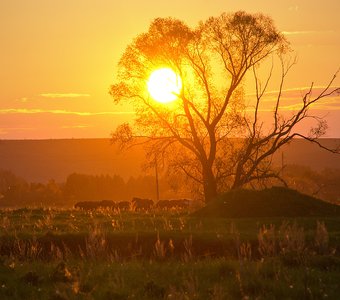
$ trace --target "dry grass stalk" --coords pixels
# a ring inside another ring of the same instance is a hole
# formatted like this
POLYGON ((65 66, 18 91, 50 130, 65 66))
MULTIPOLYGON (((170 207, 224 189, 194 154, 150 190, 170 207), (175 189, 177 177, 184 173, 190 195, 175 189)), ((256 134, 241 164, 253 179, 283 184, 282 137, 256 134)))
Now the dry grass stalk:
POLYGON ((259 243, 258 250, 262 257, 270 256, 271 257, 275 255, 276 253, 276 241, 275 226, 271 224, 268 228, 264 224, 260 229, 258 235, 258 245, 259 243))
POLYGON ((315 246, 319 254, 328 254, 329 252, 329 236, 328 231, 326 227, 324 222, 321 222, 317 221, 317 226, 315 236, 315 246))

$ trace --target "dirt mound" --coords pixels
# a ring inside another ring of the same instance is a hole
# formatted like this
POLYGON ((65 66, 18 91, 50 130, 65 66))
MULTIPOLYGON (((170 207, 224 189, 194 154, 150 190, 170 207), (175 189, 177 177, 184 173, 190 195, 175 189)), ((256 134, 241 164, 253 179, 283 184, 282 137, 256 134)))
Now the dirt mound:
POLYGON ((201 209, 193 213, 193 216, 202 217, 216 217, 235 218, 258 217, 296 217, 319 216, 340 216, 340 206, 328 203, 313 197, 300 193, 297 191, 280 187, 274 187, 260 191, 252 190, 238 190, 227 192, 201 209))

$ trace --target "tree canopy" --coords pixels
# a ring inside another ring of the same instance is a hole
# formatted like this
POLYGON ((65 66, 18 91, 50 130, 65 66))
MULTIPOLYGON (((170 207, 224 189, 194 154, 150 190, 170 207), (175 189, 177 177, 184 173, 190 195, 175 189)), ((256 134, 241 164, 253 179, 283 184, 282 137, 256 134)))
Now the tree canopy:
POLYGON ((321 99, 339 90, 330 88, 335 76, 326 89, 316 96, 312 97, 312 88, 302 97, 300 105, 290 117, 284 116, 280 113, 283 85, 286 75, 295 62, 288 59, 290 50, 289 44, 281 32, 277 30, 271 18, 262 14, 251 14, 242 11, 209 18, 195 28, 191 28, 181 21, 173 18, 157 18, 151 23, 147 32, 139 34, 127 47, 119 62, 115 82, 111 87, 110 91, 115 103, 130 103, 136 112, 134 124, 121 124, 112 135, 114 141, 126 146, 141 142, 146 144, 150 159, 157 158, 165 161, 170 172, 181 172, 196 185, 206 201, 210 201, 223 191, 272 178, 280 178, 279 173, 273 170, 271 163, 271 157, 279 148, 297 136, 318 143, 318 138, 324 134, 327 126, 324 119, 314 118, 315 124, 308 135, 304 135, 295 130, 296 125, 311 117, 308 113, 310 106, 321 99), (153 71, 162 67, 170 68, 180 76, 182 81, 182 88, 176 101, 166 104, 158 103, 151 98, 146 87, 148 79, 153 71), (280 61, 281 74, 278 83, 278 89, 272 109, 272 120, 269 128, 264 128, 259 112, 261 104, 272 76, 272 68, 264 82, 259 79, 258 70, 261 64, 274 56, 280 61), (251 76, 256 89, 251 108, 247 107, 244 98, 244 84, 246 76, 251 76))

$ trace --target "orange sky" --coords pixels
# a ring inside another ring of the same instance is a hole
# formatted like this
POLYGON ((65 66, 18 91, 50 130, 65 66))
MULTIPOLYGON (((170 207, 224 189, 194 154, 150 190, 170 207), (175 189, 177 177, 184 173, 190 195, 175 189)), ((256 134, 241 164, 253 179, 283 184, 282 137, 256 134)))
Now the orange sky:
MULTIPOLYGON (((236 1, 226 0, 174 0, 170 1, 152 0, 29 0, 0 0, 0 139, 11 139, 108 137, 116 125, 132 118, 134 113, 128 107, 118 107, 113 104, 108 92, 118 60, 128 43, 138 34, 146 30, 153 18, 170 16, 179 18, 193 26, 200 20, 226 12, 245 10, 249 12, 261 12, 272 16, 279 30, 285 33, 298 57, 298 63, 293 69, 286 82, 287 96, 299 94, 302 87, 309 86, 313 80, 317 86, 324 86, 340 66, 340 19, 338 15, 340 8, 340 2, 336 0, 317 1, 313 0, 288 1, 243 0, 236 1)), ((340 95, 327 100, 317 108, 319 113, 326 114, 330 127, 328 137, 340 137, 340 95)), ((335 84, 340 85, 340 79, 335 84)))

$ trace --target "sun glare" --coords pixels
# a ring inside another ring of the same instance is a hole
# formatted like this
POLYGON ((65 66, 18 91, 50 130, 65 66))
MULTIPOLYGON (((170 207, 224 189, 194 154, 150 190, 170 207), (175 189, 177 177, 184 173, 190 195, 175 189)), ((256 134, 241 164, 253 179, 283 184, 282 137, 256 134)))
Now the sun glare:
POLYGON ((168 68, 163 68, 154 71, 150 76, 147 83, 148 91, 153 99, 159 102, 164 103, 168 103, 173 101, 177 99, 182 87, 182 82, 180 76, 173 71, 172 69, 168 68))

